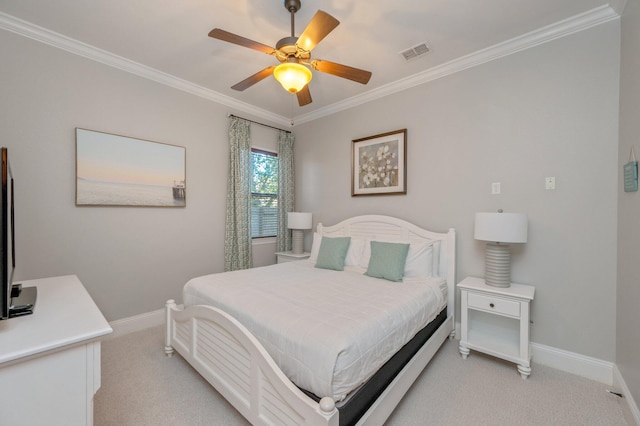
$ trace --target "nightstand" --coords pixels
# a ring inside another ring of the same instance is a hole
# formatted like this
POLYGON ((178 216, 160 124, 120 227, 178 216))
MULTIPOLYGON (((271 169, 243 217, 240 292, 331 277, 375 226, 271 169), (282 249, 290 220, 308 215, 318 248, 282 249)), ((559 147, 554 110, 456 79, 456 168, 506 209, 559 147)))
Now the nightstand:
POLYGON ((534 299, 535 287, 519 284, 512 284, 507 288, 499 288, 486 285, 483 278, 468 277, 456 285, 461 291, 461 338, 459 349, 462 356, 465 360, 472 349, 516 363, 520 374, 524 380, 531 374, 531 358, 529 332, 530 310, 530 302, 534 299))
POLYGON ((299 254, 295 254, 291 251, 288 251, 284 252, 277 252, 275 253, 277 257, 277 263, 281 263, 295 261, 308 259, 310 257, 310 253, 306 252, 299 254))

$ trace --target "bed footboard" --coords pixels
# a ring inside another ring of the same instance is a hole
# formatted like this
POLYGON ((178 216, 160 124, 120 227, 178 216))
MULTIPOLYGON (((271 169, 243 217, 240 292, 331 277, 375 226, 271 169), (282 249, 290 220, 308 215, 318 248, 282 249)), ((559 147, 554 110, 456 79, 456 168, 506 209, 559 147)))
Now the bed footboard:
POLYGON ((327 396, 316 403, 299 390, 282 372, 259 342, 245 327, 232 317, 219 309, 208 306, 195 306, 184 309, 179 308, 173 300, 166 302, 166 332, 165 351, 168 356, 172 355, 174 349, 183 357, 221 394, 246 418, 254 425, 285 424, 285 425, 338 426, 338 412, 332 399, 327 396))

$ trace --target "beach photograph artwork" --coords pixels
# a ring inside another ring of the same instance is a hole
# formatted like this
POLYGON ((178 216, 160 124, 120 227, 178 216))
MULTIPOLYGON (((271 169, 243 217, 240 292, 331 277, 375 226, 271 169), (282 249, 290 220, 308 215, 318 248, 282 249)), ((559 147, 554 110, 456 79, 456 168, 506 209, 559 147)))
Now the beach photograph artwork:
POLYGON ((185 169, 186 149, 182 147, 78 128, 76 132, 76 206, 145 206, 186 207, 186 174, 185 169))

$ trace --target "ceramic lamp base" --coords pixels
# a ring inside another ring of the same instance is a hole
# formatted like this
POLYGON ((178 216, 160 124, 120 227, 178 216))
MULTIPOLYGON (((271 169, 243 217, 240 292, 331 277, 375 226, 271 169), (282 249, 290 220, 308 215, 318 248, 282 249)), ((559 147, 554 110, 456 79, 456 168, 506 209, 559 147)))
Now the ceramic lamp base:
POLYGON ((292 250, 293 254, 302 254, 303 252, 304 235, 304 231, 302 230, 293 229, 292 232, 292 250))
POLYGON ((486 247, 485 262, 485 283, 490 286, 506 288, 510 286, 511 282, 510 275, 510 248, 508 244, 492 243, 487 243, 486 247))

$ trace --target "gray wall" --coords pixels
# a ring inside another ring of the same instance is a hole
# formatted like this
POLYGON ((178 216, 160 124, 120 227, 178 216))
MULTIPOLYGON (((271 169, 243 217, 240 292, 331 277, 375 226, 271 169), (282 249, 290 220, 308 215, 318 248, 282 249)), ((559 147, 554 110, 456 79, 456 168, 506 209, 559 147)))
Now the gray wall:
MULTIPOLYGON (((374 213, 395 215, 432 229, 458 228, 458 277, 483 274, 484 245, 472 239, 473 213, 502 209, 530 214, 530 242, 513 249, 513 281, 536 285, 532 334, 533 341, 610 361, 615 359, 616 252, 618 160, 619 23, 613 22, 297 127, 296 209, 315 212, 314 220, 330 224, 355 214, 374 213), (350 198, 350 140, 406 127, 409 135, 408 196, 350 198), (556 176, 558 190, 544 191, 544 177, 556 176), (490 183, 502 182, 502 195, 491 196, 490 183)), ((8 146, 16 179, 18 252, 18 280, 77 273, 109 321, 159 309, 167 298, 179 298, 182 285, 189 277, 222 270, 227 150, 227 108, 7 32, 0 32, 0 50, 3 60, 0 113, 3 145, 8 146), (187 209, 74 207, 75 126, 180 145, 187 148, 187 209)))
POLYGON ((512 280, 537 287, 532 314, 532 341, 608 361, 615 360, 616 256, 618 152, 619 22, 612 22, 536 47, 298 127, 296 147, 296 195, 299 208, 314 213, 314 221, 332 224, 351 215, 372 213, 399 216, 424 227, 442 231, 454 226, 458 232, 458 281, 469 275, 484 275, 484 244, 473 239, 474 212, 502 210, 529 214, 529 242, 512 249, 512 280), (407 196, 350 197, 351 140, 403 128, 408 128, 408 192, 407 196), (557 190, 544 190, 546 176, 556 176, 557 190), (491 182, 501 182, 502 194, 491 195, 491 182))
POLYGON ((640 87, 640 2, 636 0, 628 0, 622 19, 620 121, 620 139, 618 169, 619 186, 618 215, 619 224, 618 233, 618 286, 616 363, 636 403, 640 402, 640 326, 640 310, 637 306, 640 302, 640 267, 637 262, 640 251, 640 192, 624 193, 621 169, 628 160, 631 147, 636 151, 636 159, 640 159, 640 87))
MULTIPOLYGON (((1 145, 7 146, 16 182, 17 234, 17 279, 21 280, 76 273, 109 321, 161 309, 168 298, 181 299, 181 287, 190 277, 223 270, 225 199, 228 163, 227 132, 227 112, 238 113, 225 107, 5 31, 0 31, 0 55, 2 59, 0 94, 0 127, 2 131, 1 145), (187 147, 187 208, 75 207, 75 126, 187 147)), ((272 251, 264 255, 258 262, 276 261, 272 251)))

